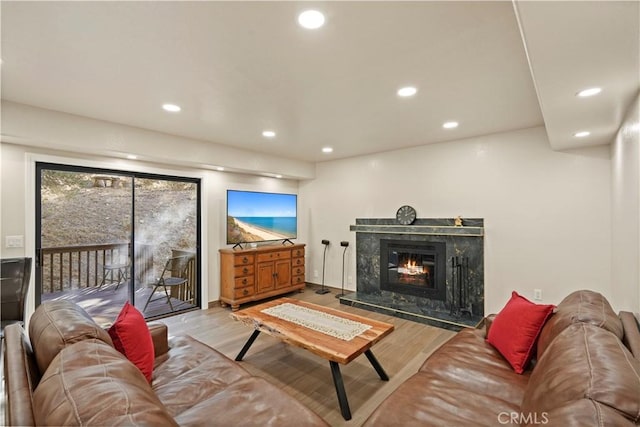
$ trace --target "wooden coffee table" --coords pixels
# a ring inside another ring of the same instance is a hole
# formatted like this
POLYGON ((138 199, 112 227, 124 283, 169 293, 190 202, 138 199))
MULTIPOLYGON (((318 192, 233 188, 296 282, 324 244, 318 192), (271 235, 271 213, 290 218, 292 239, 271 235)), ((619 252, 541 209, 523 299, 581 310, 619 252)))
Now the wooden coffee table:
POLYGON ((393 325, 310 303, 289 298, 280 298, 231 313, 231 317, 255 329, 250 337, 235 359, 240 362, 259 334, 264 332, 287 343, 307 350, 329 361, 335 387, 342 415, 346 421, 351 419, 351 414, 340 370, 339 364, 347 364, 363 353, 368 359, 382 380, 390 380, 382 367, 374 356, 370 349, 374 344, 393 331, 393 325), (349 341, 332 336, 262 312, 262 310, 277 306, 284 303, 288 303, 307 308, 338 317, 362 323, 372 327, 349 341))

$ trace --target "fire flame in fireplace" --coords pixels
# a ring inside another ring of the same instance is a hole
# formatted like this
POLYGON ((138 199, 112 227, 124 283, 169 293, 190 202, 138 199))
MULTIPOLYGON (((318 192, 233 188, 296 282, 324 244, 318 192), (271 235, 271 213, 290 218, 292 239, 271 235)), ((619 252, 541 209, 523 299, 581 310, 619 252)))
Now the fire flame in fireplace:
POLYGON ((399 269, 399 273, 407 274, 412 275, 422 274, 423 272, 423 266, 419 265, 417 265, 415 260, 408 260, 406 264, 402 267, 399 269))

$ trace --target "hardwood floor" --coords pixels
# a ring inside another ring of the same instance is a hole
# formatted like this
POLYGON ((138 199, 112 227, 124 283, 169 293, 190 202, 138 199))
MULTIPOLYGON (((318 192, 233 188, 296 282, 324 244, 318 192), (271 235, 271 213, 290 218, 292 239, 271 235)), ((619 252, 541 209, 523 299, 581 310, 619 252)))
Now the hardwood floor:
MULTIPOLYGON (((372 347, 372 351, 389 376, 390 382, 381 381, 366 357, 362 355, 348 365, 340 366, 353 418, 346 422, 341 415, 328 362, 302 349, 290 346, 266 334, 261 334, 240 363, 251 373, 264 378, 297 398, 333 426, 360 426, 385 397, 397 388, 399 384, 416 372, 428 355, 453 336, 454 332, 390 316, 339 304, 339 300, 335 298, 336 290, 324 295, 315 294, 313 286, 308 286, 304 293, 292 293, 287 296, 394 324, 395 329, 391 334, 372 347)), ((229 308, 216 307, 206 310, 191 312, 160 320, 169 326, 169 335, 188 334, 215 348, 230 358, 235 357, 253 331, 240 322, 231 319, 229 308)))

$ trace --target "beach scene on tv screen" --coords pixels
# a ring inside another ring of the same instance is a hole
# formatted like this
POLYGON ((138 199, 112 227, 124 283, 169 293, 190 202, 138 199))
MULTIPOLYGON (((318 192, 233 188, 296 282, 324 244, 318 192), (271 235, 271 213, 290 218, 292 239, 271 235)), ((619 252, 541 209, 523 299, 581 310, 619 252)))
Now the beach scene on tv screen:
POLYGON ((296 195, 292 194, 262 193, 258 192, 234 191, 230 190, 227 194, 227 244, 291 239, 297 237, 297 208, 296 195))

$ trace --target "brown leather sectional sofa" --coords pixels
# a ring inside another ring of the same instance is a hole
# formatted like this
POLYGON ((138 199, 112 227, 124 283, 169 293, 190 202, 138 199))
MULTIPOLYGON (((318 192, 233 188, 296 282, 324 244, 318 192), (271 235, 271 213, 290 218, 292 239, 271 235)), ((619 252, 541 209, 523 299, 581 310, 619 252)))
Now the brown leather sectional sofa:
POLYGON ((243 368, 217 351, 188 336, 174 337, 168 340, 166 325, 150 326, 155 349, 155 363, 151 386, 140 371, 114 348, 108 333, 95 324, 81 307, 66 301, 42 303, 31 318, 28 338, 20 324, 5 328, 5 370, 6 416, 8 425, 92 425, 148 425, 159 426, 182 425, 247 425, 266 426, 289 425, 293 420, 299 426, 327 426, 323 420, 295 399, 263 379, 252 376, 243 368))
POLYGON ((537 346, 537 361, 534 367, 521 375, 516 374, 507 362, 484 338, 491 322, 482 330, 463 330, 430 356, 418 371, 390 395, 373 413, 364 426, 498 426, 502 425, 575 426, 632 426, 640 424, 640 335, 634 315, 625 311, 617 315, 603 296, 592 291, 576 291, 564 299, 542 329, 537 346))
MULTIPOLYGON (((168 338, 165 325, 150 326, 156 354, 152 386, 148 384, 143 375, 114 348, 107 333, 96 325, 84 311, 75 305, 61 301, 40 306, 30 321, 30 340, 18 324, 5 329, 5 370, 8 425, 218 425, 301 426, 326 425, 324 421, 293 398, 262 379, 253 377, 237 364, 215 350, 187 336, 168 338)), ((484 329, 463 330, 430 356, 416 374, 403 383, 377 408, 366 422, 365 426, 498 426, 502 425, 559 426, 631 426, 640 424, 640 334, 636 320, 631 313, 616 314, 602 295, 589 291, 577 291, 563 300, 542 330, 538 342, 537 364, 522 375, 515 374, 510 365, 484 338, 492 319, 484 329)))

